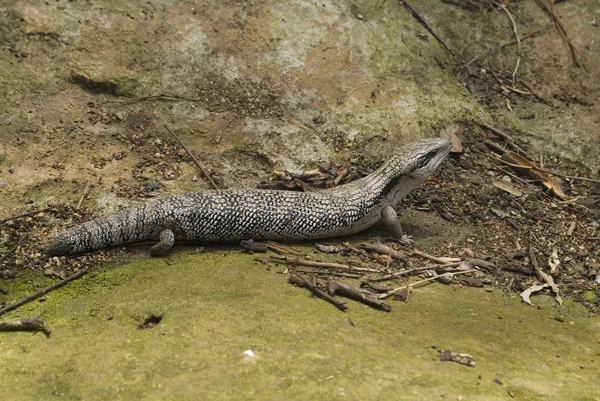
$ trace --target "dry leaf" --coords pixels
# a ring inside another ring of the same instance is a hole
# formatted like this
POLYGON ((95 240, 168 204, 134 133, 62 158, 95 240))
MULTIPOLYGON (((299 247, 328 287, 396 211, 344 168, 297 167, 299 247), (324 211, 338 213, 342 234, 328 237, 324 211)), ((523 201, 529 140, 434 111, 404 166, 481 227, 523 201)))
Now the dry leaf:
POLYGON ((544 186, 555 193, 560 198, 564 200, 568 198, 563 192, 561 186, 546 173, 542 171, 533 163, 524 157, 512 151, 505 151, 501 158, 503 161, 510 163, 512 168, 518 173, 522 175, 525 175, 535 180, 541 181, 544 186))
POLYGON ((452 145, 451 150, 452 153, 463 153, 462 143, 460 139, 457 134, 459 129, 459 126, 455 124, 452 124, 443 128, 440 132, 440 137, 448 139, 452 145))
POLYGON ((550 274, 555 273, 561 262, 560 261, 558 257, 558 253, 557 248, 554 247, 548 261, 548 263, 550 267, 550 274))
POLYGON ((519 197, 523 196, 523 192, 517 188, 513 186, 502 181, 495 181, 494 180, 493 185, 498 188, 517 197, 519 197))
POLYGON ((555 294, 555 298, 557 302, 561 305, 562 305, 562 299, 559 294, 559 290, 557 285, 553 282, 553 277, 540 270, 539 269, 538 273, 543 279, 546 282, 547 286, 551 287, 551 288, 555 294))
POLYGON ((535 306, 532 302, 531 303, 530 297, 534 292, 538 292, 547 287, 548 287, 548 284, 537 284, 530 287, 521 293, 520 295, 524 302, 530 305, 535 306))

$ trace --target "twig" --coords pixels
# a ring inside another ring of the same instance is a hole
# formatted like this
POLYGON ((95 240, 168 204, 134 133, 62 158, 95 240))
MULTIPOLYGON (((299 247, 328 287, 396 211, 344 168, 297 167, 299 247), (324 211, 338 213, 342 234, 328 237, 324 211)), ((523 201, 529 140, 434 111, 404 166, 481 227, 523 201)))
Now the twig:
POLYGON ((515 82, 515 77, 520 64, 521 57, 520 54, 521 49, 520 46, 521 41, 517 30, 517 27, 512 15, 506 6, 502 4, 495 2, 494 3, 506 12, 511 22, 513 27, 513 31, 515 35, 517 44, 517 60, 515 68, 512 74, 512 79, 514 85, 515 82))
POLYGON ((50 328, 46 325, 42 319, 38 318, 26 318, 19 321, 11 322, 0 322, 0 332, 17 331, 41 331, 48 337, 50 336, 51 332, 50 328))
POLYGON ((83 201, 85 197, 89 192, 91 184, 91 182, 89 179, 86 184, 85 188, 81 197, 79 200, 75 209, 78 210, 79 210, 83 201))
POLYGON ((297 251, 292 248, 272 241, 268 241, 267 244, 268 248, 274 251, 278 252, 282 254, 291 254, 297 256, 301 255, 302 253, 297 251))
POLYGON ((355 279, 359 279, 363 277, 363 276, 356 274, 337 272, 328 271, 310 270, 306 270, 294 268, 293 270, 298 273, 313 275, 333 276, 340 277, 355 279))
POLYGON ((375 295, 345 283, 333 280, 328 280, 327 285, 328 291, 330 295, 338 294, 345 297, 356 300, 378 309, 385 311, 391 311, 391 306, 382 301, 375 295))
POLYGON ((575 176, 571 176, 566 174, 540 168, 536 166, 525 166, 508 162, 497 157, 483 153, 481 153, 486 155, 492 159, 502 163, 508 166, 525 170, 534 170, 548 174, 570 179, 577 180, 587 181, 596 183, 600 184, 600 180, 586 177, 575 176))
POLYGON ((347 175, 348 171, 347 169, 343 168, 341 168, 343 169, 339 172, 334 181, 333 186, 337 186, 346 175, 347 175))
POLYGON ((109 103, 128 104, 149 100, 179 100, 192 101, 197 102, 203 100, 198 98, 191 98, 177 95, 163 94, 157 94, 159 95, 154 95, 139 97, 123 100, 108 100, 104 102, 98 103, 98 105, 109 104, 109 103))
POLYGON ((555 13, 552 7, 548 7, 542 0, 536 0, 536 3, 548 14, 564 36, 571 50, 574 61, 577 66, 583 66, 586 71, 590 72, 589 68, 587 64, 585 56, 578 50, 572 42, 563 25, 555 13), (581 64, 579 60, 579 59, 581 59, 581 64))
MULTIPOLYGON (((384 299, 402 290, 405 290, 424 283, 432 281, 442 276, 436 274, 435 276, 409 284, 405 286, 396 288, 389 291, 378 296, 379 299, 384 299)), ((461 271, 454 273, 449 273, 453 277, 460 274, 471 273, 476 270, 472 269, 471 270, 461 271)))
POLYGON ((551 99, 549 99, 544 95, 538 92, 535 89, 532 84, 523 79, 519 79, 519 82, 525 86, 531 93, 534 97, 535 97, 540 101, 546 104, 551 107, 555 107, 551 99))
POLYGON ((12 248, 0 259, 0 263, 2 263, 8 256, 14 252, 29 235, 29 233, 25 233, 25 234, 21 236, 16 245, 12 248))
POLYGON ((325 268, 357 272, 381 273, 381 271, 373 269, 365 268, 358 267, 335 263, 320 262, 297 259, 293 259, 289 257, 278 255, 273 254, 269 256, 278 262, 304 266, 313 267, 325 268))
POLYGON ((438 265, 440 264, 433 265, 429 265, 421 267, 406 270, 384 276, 383 277, 371 280, 370 281, 374 282, 378 282, 391 280, 415 273, 429 270, 433 270, 442 267, 446 268, 459 266, 463 262, 455 262, 450 264, 438 265))
POLYGON ((533 246, 529 246, 529 255, 530 261, 532 265, 534 268, 539 280, 542 282, 545 282, 543 277, 541 268, 537 260, 537 258, 535 254, 536 250, 533 246))
POLYGON ((491 131, 502 138, 514 149, 521 154, 526 157, 530 160, 534 160, 531 156, 515 143, 514 139, 508 134, 499 129, 488 124, 484 122, 476 122, 476 124, 487 129, 491 131))
POLYGON ((187 147, 173 131, 165 124, 164 126, 167 130, 177 141, 184 149, 192 159, 201 171, 206 178, 207 178, 214 189, 219 189, 218 185, 212 179, 208 172, 202 164, 192 153, 187 147))
POLYGON ((406 263, 407 258, 404 252, 395 250, 388 246, 380 243, 372 244, 366 243, 362 243, 358 245, 361 248, 381 254, 387 254, 392 258, 400 260, 406 263))
POLYGON ((465 262, 473 266, 481 268, 488 271, 489 272, 494 271, 498 268, 497 267, 493 262, 475 258, 467 258, 466 257, 465 262))
POLYGON ((307 289, 313 293, 313 295, 317 296, 323 299, 337 307, 340 311, 345 311, 348 307, 344 304, 330 295, 311 284, 311 283, 302 277, 298 275, 293 275, 288 278, 289 282, 297 286, 302 287, 307 289))
MULTIPOLYGON (((499 50, 517 43, 516 38, 515 40, 502 44, 495 48, 484 52, 476 56, 464 65, 467 67, 480 58, 485 56, 495 51, 499 50)), ((521 42, 529 38, 538 34, 543 31, 547 29, 554 25, 551 23, 539 29, 522 36, 520 39, 521 42)))
POLYGON ((42 209, 38 209, 33 211, 27 212, 9 217, 2 219, 0 219, 0 224, 3 224, 9 221, 18 219, 24 217, 30 216, 48 210, 48 208, 44 208, 42 209))
POLYGON ((459 262, 461 260, 458 258, 441 258, 430 255, 418 250, 414 250, 413 249, 412 254, 413 255, 419 256, 432 261, 446 265, 447 265, 451 264, 455 262, 459 262))
POLYGON ((52 291, 62 287, 70 282, 75 280, 81 277, 89 272, 89 269, 83 269, 61 281, 44 288, 40 290, 29 296, 28 296, 1 309, 0 310, 0 316, 19 307, 28 303, 52 291))
POLYGON ((409 11, 416 20, 443 46, 454 58, 456 56, 453 52, 444 42, 432 29, 422 17, 404 0, 400 0, 400 3, 404 5, 409 11))

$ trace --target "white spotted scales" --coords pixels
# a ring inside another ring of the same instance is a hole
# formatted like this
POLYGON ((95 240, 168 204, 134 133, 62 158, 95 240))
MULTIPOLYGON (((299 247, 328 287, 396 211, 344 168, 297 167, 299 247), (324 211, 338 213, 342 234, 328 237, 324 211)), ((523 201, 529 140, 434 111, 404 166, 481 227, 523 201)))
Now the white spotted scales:
POLYGON ((437 169, 450 152, 450 143, 444 139, 425 139, 403 147, 372 174, 348 184, 316 192, 299 192, 255 189, 209 190, 166 197, 150 201, 141 206, 86 222, 58 235, 45 252, 50 255, 76 254, 106 247, 141 241, 159 240, 151 249, 152 255, 163 255, 170 250, 175 240, 207 241, 222 241, 252 239, 292 240, 313 239, 348 235, 367 229, 384 219, 393 233, 397 228, 397 236, 402 234, 393 208, 409 193, 437 169))

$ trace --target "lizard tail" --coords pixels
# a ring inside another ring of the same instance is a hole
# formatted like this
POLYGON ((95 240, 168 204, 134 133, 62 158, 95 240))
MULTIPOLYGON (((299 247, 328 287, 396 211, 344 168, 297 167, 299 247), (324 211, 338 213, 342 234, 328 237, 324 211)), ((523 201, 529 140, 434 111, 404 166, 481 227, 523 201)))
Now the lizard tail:
POLYGON ((145 205, 137 208, 128 209, 119 213, 89 221, 68 230, 56 236, 45 252, 48 256, 70 255, 133 242, 148 239, 152 236, 155 226, 152 218, 153 214, 149 206, 145 205))

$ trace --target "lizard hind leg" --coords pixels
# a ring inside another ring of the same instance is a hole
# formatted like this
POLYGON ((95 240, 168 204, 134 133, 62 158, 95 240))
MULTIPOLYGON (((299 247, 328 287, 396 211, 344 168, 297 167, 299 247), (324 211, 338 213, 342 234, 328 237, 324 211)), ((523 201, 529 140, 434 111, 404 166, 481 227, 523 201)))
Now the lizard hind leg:
POLYGON ((404 234, 397 214, 395 210, 391 205, 386 205, 382 211, 382 217, 392 237, 407 245, 411 245, 414 241, 411 236, 404 234))
POLYGON ((169 229, 165 229, 160 232, 159 237, 159 242, 150 248, 150 254, 154 257, 159 256, 163 256, 167 255, 173 246, 174 245, 175 237, 174 233, 169 229))

